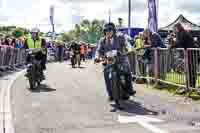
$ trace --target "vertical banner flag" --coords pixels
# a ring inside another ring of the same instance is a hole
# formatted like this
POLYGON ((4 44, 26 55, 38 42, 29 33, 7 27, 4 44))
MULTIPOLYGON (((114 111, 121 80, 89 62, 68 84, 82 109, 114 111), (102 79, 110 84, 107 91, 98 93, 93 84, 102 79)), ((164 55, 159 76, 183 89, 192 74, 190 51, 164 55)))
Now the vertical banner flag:
POLYGON ((158 7, 156 6, 158 6, 158 2, 155 1, 157 0, 148 0, 148 28, 153 32, 157 32, 158 30, 158 15, 157 11, 158 7))

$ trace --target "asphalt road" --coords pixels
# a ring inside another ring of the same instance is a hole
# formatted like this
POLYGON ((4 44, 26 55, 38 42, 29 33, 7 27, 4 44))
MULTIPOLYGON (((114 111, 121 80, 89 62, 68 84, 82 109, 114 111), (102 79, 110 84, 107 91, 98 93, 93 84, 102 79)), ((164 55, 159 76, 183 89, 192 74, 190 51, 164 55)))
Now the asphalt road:
POLYGON ((84 68, 72 69, 69 63, 57 63, 49 64, 46 74, 47 80, 34 92, 29 90, 28 80, 22 76, 18 78, 11 89, 11 97, 14 128, 16 133, 92 133, 153 133, 195 133, 200 132, 200 128, 189 125, 194 119, 198 120, 200 116, 199 110, 192 104, 188 105, 178 104, 175 98, 167 97, 165 94, 159 93, 149 90, 145 90, 145 88, 140 85, 134 85, 138 92, 135 98, 131 101, 124 103, 126 110, 122 111, 113 112, 113 108, 107 100, 107 99, 101 67, 95 65, 91 62, 82 65, 84 68), (126 120, 121 120, 118 118, 124 116, 126 120), (163 120, 159 122, 154 122, 158 120, 163 120), (150 119, 157 118, 154 120, 150 119), (178 116, 182 118, 181 120, 178 116))

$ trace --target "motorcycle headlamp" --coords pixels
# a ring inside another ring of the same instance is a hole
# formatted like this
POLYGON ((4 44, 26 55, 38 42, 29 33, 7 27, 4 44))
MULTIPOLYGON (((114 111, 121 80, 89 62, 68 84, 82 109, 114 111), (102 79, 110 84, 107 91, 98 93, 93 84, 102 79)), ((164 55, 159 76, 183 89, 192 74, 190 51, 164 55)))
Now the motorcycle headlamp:
POLYGON ((31 49, 29 52, 28 50, 28 54, 32 54, 32 53, 31 49))
POLYGON ((110 62, 115 61, 113 60, 115 59, 111 58, 106 59, 110 62))

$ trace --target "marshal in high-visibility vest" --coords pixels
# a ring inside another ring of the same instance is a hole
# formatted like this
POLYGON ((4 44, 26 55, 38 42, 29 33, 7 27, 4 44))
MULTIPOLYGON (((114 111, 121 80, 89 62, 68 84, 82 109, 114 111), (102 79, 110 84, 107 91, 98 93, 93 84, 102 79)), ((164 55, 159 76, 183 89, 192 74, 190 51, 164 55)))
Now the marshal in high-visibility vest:
POLYGON ((30 36, 27 40, 28 48, 42 48, 42 38, 37 39, 34 41, 30 36))

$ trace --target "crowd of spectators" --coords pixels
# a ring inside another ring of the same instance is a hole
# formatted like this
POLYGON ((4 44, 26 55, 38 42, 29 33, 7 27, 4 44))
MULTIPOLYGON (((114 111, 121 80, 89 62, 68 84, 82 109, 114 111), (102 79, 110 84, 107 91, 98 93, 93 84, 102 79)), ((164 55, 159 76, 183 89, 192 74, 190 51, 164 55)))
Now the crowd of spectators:
POLYGON ((6 37, 0 39, 0 46, 3 47, 19 48, 22 48, 24 45, 24 41, 25 43, 24 38, 18 38, 10 37, 6 36, 6 37))
MULTIPOLYGON (((183 69, 188 69, 188 86, 195 88, 196 80, 196 69, 197 63, 196 59, 200 58, 196 56, 200 56, 199 55, 194 53, 195 52, 189 52, 185 58, 183 52, 187 53, 186 52, 188 48, 199 48, 200 44, 198 39, 197 37, 193 37, 191 33, 189 31, 185 30, 183 26, 179 23, 175 25, 174 30, 174 31, 169 32, 167 38, 163 39, 161 37, 158 33, 154 33, 152 32, 148 29, 144 30, 144 32, 140 32, 134 39, 135 44, 134 42, 133 48, 136 53, 142 58, 142 62, 141 64, 139 59, 139 64, 140 74, 141 72, 143 76, 146 76, 145 69, 146 69, 146 65, 149 64, 151 65, 153 63, 153 59, 155 59, 155 53, 153 52, 152 48, 167 48, 169 49, 170 57, 174 54, 176 55, 174 56, 179 58, 173 58, 173 63, 175 63, 177 59, 182 61, 179 64, 179 68, 181 64, 185 68, 184 64, 186 61, 186 59, 188 59, 188 63, 186 68, 183 69), (175 50, 175 48, 183 48, 182 52, 177 50, 172 52, 171 50, 175 50)), ((157 71, 157 75, 153 75, 158 77, 157 78, 165 80, 166 76, 166 69, 168 65, 167 63, 168 63, 172 62, 172 61, 171 57, 169 58, 166 53, 162 52, 164 53, 157 53, 158 55, 156 56, 158 59, 157 66, 153 66, 152 69, 153 72, 155 67, 157 68, 156 73, 157 71)), ((151 77, 151 72, 150 75, 151 77)))

